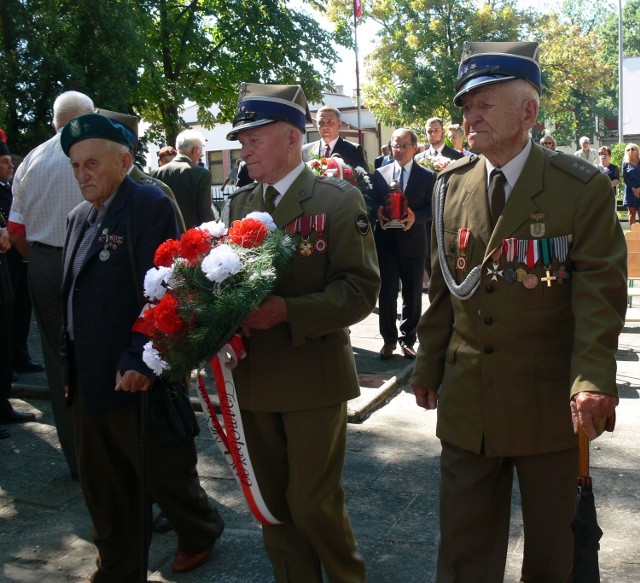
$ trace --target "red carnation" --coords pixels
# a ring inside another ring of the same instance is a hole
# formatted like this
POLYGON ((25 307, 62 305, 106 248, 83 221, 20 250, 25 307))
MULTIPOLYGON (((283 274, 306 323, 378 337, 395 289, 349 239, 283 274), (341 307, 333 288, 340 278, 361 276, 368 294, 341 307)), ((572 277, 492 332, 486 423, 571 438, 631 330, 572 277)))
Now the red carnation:
POLYGON ((262 244, 268 232, 266 226, 261 222, 255 219, 249 218, 239 221, 234 221, 228 231, 228 237, 230 241, 245 248, 258 247, 262 244))
MULTIPOLYGON (((182 329, 183 323, 177 312, 179 304, 176 298, 171 294, 167 292, 153 310, 153 326, 160 331, 166 334, 173 334, 182 329)), ((146 312, 145 313, 146 320, 146 312)))
POLYGON ((168 239, 157 248, 154 258, 154 265, 157 267, 170 267, 178 255, 179 241, 174 239, 168 239))
POLYGON ((353 170, 345 167, 344 169, 343 167, 343 178, 348 181, 351 181, 353 177, 353 170))
POLYGON ((179 254, 190 262, 195 261, 199 255, 206 253, 210 250, 211 244, 211 237, 208 232, 195 228, 190 228, 181 237, 179 245, 179 254))

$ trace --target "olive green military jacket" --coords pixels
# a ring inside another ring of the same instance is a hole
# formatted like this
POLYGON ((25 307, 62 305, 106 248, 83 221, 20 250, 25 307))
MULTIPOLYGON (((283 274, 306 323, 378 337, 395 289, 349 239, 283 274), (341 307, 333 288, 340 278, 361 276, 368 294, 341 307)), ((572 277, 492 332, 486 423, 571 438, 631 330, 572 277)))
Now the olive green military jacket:
MULTIPOLYGON (((296 249, 274 292, 285 299, 290 322, 279 324, 266 331, 252 330, 250 338, 245 339, 249 354, 233 372, 241 407, 248 410, 278 412, 302 410, 334 405, 358 396, 359 388, 348 327, 366 317, 374 309, 380 284, 376 252, 363 198, 358 190, 342 180, 318 178, 306 167, 285 194, 273 213, 273 218, 277 226, 293 232, 296 249), (308 237, 299 232, 296 219, 314 218, 314 225, 308 237)), ((263 185, 251 184, 233 194, 224 213, 231 221, 239 219, 254 211, 263 211, 263 185)))
POLYGON ((488 456, 517 456, 541 454, 576 447, 577 441, 572 429, 569 402, 572 395, 585 390, 617 395, 615 353, 626 310, 626 246, 619 222, 611 206, 611 187, 606 176, 581 159, 547 150, 535 144, 493 232, 490 225, 485 157, 467 158, 441 174, 434 192, 434 227, 432 241, 435 250, 436 206, 438 193, 443 185, 446 189, 444 209, 444 266, 459 285, 475 266, 482 265, 479 287, 468 300, 457 299, 446 286, 438 253, 432 252, 433 274, 430 286, 430 305, 417 328, 420 345, 412 380, 413 384, 439 390, 437 434, 441 440, 476 454, 483 448, 488 456), (529 241, 554 240, 553 257, 547 256, 547 267, 542 256, 532 269, 515 260, 510 264, 504 251, 494 265, 495 253, 509 237, 529 241), (508 267, 522 268, 538 277, 538 286, 530 290, 519 280, 509 284, 504 276, 508 267), (556 275, 563 263, 569 278, 544 281, 540 278, 556 275), (561 263, 557 258, 564 237, 569 245, 566 260, 561 263), (459 229, 470 229, 467 247, 461 250, 459 229), (460 256, 466 257, 467 267, 461 271, 455 266, 466 262, 460 256))

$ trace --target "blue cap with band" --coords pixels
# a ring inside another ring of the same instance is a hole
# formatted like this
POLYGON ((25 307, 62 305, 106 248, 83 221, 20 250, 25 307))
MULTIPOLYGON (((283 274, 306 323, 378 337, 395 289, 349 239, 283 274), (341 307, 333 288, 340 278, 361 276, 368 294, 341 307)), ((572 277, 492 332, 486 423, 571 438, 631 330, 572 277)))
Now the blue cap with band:
POLYGON ((454 99, 454 105, 460 107, 462 102, 462 96, 472 90, 483 86, 510 81, 517 79, 522 79, 532 84, 537 90, 540 95, 542 90, 540 67, 538 63, 538 43, 532 42, 465 42, 456 85, 456 93, 454 99))
POLYGON ((280 85, 249 83, 242 83, 238 105, 238 112, 233 121, 233 129, 227 136, 227 140, 236 140, 239 132, 253 128, 281 121, 291 123, 305 133, 307 122, 312 122, 306 98, 302 89, 299 85, 280 85))

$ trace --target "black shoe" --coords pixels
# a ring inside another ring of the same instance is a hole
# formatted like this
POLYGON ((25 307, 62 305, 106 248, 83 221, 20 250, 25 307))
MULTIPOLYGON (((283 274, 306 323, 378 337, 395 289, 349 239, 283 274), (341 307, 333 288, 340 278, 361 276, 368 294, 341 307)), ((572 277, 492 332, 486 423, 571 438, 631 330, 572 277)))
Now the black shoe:
POLYGON ((396 347, 396 343, 385 343, 379 353, 381 360, 387 360, 392 358, 394 351, 396 347))
POLYGON ((154 531, 160 533, 167 532, 173 529, 172 525, 166 517, 163 512, 160 512, 153 522, 152 526, 154 531))
POLYGON ((28 373, 41 372, 45 370, 44 366, 29 359, 28 361, 14 366, 14 370, 19 373, 28 373))
POLYGON ((36 420, 35 414, 31 413, 24 413, 16 411, 12 409, 10 412, 6 413, 0 415, 0 422, 5 423, 18 423, 31 422, 36 420))
POLYGON ((0 428, 0 439, 9 438, 11 435, 9 431, 1 427, 0 428))

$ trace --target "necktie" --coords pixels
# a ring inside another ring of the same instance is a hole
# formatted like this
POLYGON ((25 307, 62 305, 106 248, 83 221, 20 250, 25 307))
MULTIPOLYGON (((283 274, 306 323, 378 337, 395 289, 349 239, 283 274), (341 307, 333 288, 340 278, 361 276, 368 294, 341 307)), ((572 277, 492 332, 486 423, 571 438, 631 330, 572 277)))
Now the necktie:
POLYGON ((490 178, 489 190, 488 192, 490 204, 492 227, 494 227, 505 206, 505 189, 504 191, 505 178, 504 174, 498 169, 494 169, 491 173, 490 178))
POLYGON ((330 156, 331 150, 329 144, 325 144, 324 150, 322 156, 326 158, 327 158, 330 156))
POLYGON ((400 179, 399 181, 401 190, 404 192, 405 178, 405 168, 401 166, 400 179))
POLYGON ((272 213, 275 209, 275 199, 279 196, 279 192, 271 185, 269 185, 266 190, 265 193, 264 208, 265 212, 272 213))

